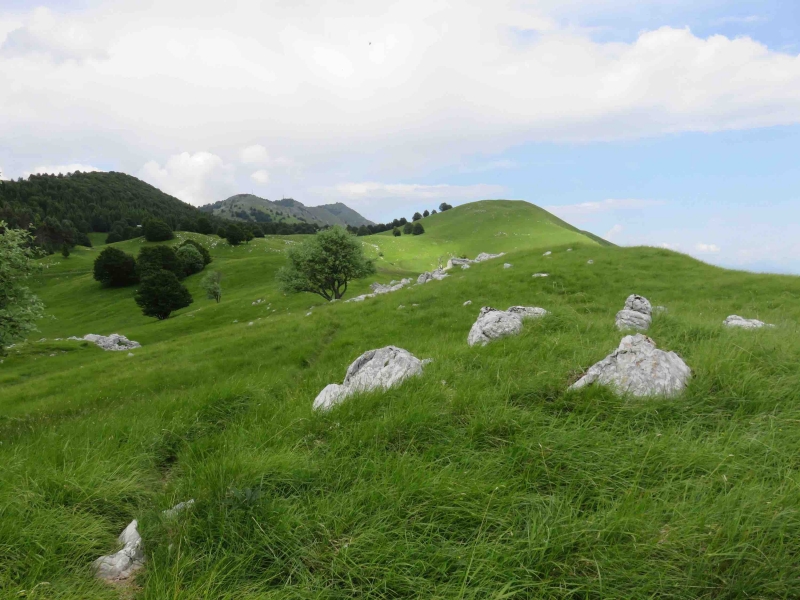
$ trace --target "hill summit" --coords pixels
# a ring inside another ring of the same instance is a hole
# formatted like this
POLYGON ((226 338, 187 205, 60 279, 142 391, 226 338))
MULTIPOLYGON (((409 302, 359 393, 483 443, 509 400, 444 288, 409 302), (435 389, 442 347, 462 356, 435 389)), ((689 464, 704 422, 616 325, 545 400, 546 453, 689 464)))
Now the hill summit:
POLYGON ((309 207, 298 201, 290 198, 273 201, 251 194, 237 194, 226 199, 201 207, 202 211, 224 218, 242 221, 296 223, 303 222, 322 226, 329 225, 356 226, 369 225, 373 223, 343 203, 338 203, 309 207))

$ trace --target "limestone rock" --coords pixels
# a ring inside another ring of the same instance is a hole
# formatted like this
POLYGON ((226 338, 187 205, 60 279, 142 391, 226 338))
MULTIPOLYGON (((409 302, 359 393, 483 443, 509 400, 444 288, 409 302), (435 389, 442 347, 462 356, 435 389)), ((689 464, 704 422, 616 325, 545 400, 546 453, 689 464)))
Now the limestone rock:
POLYGON ((536 273, 531 276, 534 278, 542 278, 547 277, 550 275, 547 273, 536 273))
POLYGON ((432 279, 432 277, 430 272, 426 272, 419 275, 417 280, 417 284, 424 284, 426 283, 432 279))
POLYGON ((171 519, 176 517, 183 512, 189 509, 194 505, 195 501, 194 499, 190 499, 190 500, 179 503, 169 509, 162 511, 162 513, 166 518, 171 519))
POLYGON ((617 350, 590 368, 582 378, 572 385, 570 389, 578 389, 594 383, 609 386, 620 394, 629 394, 640 397, 651 396, 675 396, 684 390, 691 375, 691 370, 676 353, 658 350, 653 340, 642 334, 624 336, 617 350))
POLYGON ((463 303, 463 306, 468 306, 472 304, 472 301, 470 300, 468 300, 463 303))
POLYGON ((470 265, 468 264, 462 264, 461 267, 462 270, 466 270, 470 268, 470 265))
POLYGON ((81 338, 73 336, 68 338, 69 340, 86 341, 91 342, 106 351, 123 351, 142 347, 138 342, 130 340, 124 336, 117 333, 106 336, 92 334, 88 334, 81 338))
POLYGON ((547 310, 538 307, 512 306, 506 311, 519 316, 524 319, 527 318, 540 318, 549 314, 547 310))
POLYGON ((593 259, 589 259, 587 262, 587 264, 591 265, 594 264, 594 260, 593 259))
POLYGON ((473 346, 477 344, 485 345, 491 341, 505 336, 518 334, 522 328, 522 318, 520 315, 488 307, 482 307, 476 321, 473 325, 468 335, 468 345, 473 346))
POLYGON ((651 315, 652 311, 650 302, 646 298, 632 293, 626 300, 623 310, 619 311, 616 316, 616 325, 619 330, 630 329, 636 329, 645 330, 649 329, 652 319, 651 315))
POLYGON ((552 253, 552 251, 547 251, 542 255, 545 256, 550 256, 552 253))
POLYGON ((493 254, 482 252, 475 258, 473 262, 478 263, 504 256, 506 254, 503 252, 497 254, 493 254))
POLYGON ((136 571, 143 567, 145 559, 142 546, 142 539, 137 530, 138 524, 134 519, 123 531, 118 539, 123 546, 121 550, 112 555, 101 556, 93 564, 96 576, 109 582, 115 582, 127 579, 136 571))
POLYGON ((513 265, 509 263, 505 263, 503 266, 504 269, 508 269, 512 267, 513 265))
POLYGON ((572 248, 569 248, 565 251, 570 252, 572 251, 572 248))
POLYGON ((774 327, 774 325, 768 324, 756 319, 747 319, 737 315, 731 315, 724 320, 723 325, 729 327, 737 327, 747 329, 755 329, 763 327, 774 327))
POLYGON ((421 374, 424 366, 429 360, 421 361, 406 350, 392 346, 386 347, 365 352, 350 365, 342 384, 330 384, 323 389, 314 401, 313 408, 317 410, 327 410, 341 402, 354 393, 363 392, 379 389, 386 390, 397 385, 407 378, 421 374))

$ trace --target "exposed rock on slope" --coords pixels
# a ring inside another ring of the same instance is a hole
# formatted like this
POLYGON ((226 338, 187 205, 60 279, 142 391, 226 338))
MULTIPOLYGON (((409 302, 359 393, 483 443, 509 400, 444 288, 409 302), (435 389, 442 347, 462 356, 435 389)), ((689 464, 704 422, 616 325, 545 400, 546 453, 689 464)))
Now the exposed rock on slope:
POLYGON ((124 336, 116 333, 106 336, 92 334, 88 334, 81 338, 74 336, 68 338, 69 340, 82 341, 88 341, 94 343, 105 351, 123 351, 141 347, 138 342, 130 340, 124 336))
POLYGON ((570 389, 578 389, 591 384, 607 385, 620 394, 628 393, 637 396, 675 396, 684 390, 691 375, 691 370, 676 353, 658 350, 653 340, 642 334, 624 336, 617 350, 590 368, 582 378, 572 385, 570 389))
POLYGON ((537 318, 547 315, 547 310, 536 307, 530 307, 514 306, 505 311, 498 310, 491 307, 482 307, 478 317, 468 335, 468 343, 470 347, 477 344, 485 345, 491 341, 510 335, 515 335, 521 331, 523 318, 537 318))
POLYGON ((628 297, 625 303, 623 310, 619 311, 616 316, 616 327, 621 330, 628 329, 636 329, 645 330, 649 329, 652 319, 652 309, 649 301, 645 297, 634 294, 628 297))
POLYGON ((768 324, 756 319, 746 319, 737 315, 728 316, 722 324, 728 327, 736 327, 748 329, 755 329, 763 327, 774 327, 774 325, 768 324))
POLYGON ((368 294, 364 294, 345 301, 346 302, 360 302, 368 298, 371 298, 380 295, 397 291, 401 289, 413 281, 409 278, 405 278, 400 281, 393 280, 387 285, 378 283, 374 283, 370 286, 373 292, 368 294))
POLYGON ((392 346, 382 348, 366 352, 356 359, 349 367, 342 384, 330 384, 321 391, 315 400, 313 406, 313 410, 327 410, 340 403, 354 393, 369 391, 380 388, 387 389, 399 384, 406 378, 421 374, 424 366, 428 361, 421 361, 406 350, 392 346))
POLYGON ((109 582, 114 582, 127 579, 144 565, 144 556, 142 546, 142 539, 137 529, 138 523, 134 519, 123 531, 119 537, 119 542, 123 544, 123 548, 114 554, 99 557, 93 564, 96 576, 109 582))

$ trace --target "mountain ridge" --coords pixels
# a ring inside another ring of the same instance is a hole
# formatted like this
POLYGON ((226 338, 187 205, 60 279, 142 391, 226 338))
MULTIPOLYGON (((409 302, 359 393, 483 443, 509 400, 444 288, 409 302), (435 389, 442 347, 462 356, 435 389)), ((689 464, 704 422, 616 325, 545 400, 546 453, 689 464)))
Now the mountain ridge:
POLYGON ((331 225, 356 226, 375 224, 341 202, 316 206, 306 206, 302 202, 289 198, 273 201, 251 194, 243 193, 200 207, 201 211, 217 216, 234 220, 254 222, 281 222, 288 223, 303 222, 316 224, 322 226, 331 225))

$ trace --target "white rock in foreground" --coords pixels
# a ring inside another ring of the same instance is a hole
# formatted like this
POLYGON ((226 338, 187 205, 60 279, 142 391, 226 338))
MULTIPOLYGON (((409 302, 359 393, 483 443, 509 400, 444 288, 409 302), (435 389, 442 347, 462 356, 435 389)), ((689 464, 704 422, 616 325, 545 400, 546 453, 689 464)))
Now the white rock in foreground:
POLYGON ((636 329, 645 330, 649 329, 652 319, 652 310, 650 302, 646 298, 632 293, 626 300, 623 310, 619 311, 616 316, 616 327, 621 330, 628 329, 636 329))
POLYGON ((340 403, 354 393, 369 391, 381 388, 386 390, 397 385, 407 378, 421 374, 424 366, 429 361, 421 361, 406 350, 392 346, 382 348, 366 352, 356 359, 349 367, 342 384, 330 384, 321 391, 315 400, 313 406, 313 410, 327 410, 340 403))
POLYGON ((608 386, 620 394, 629 394, 640 397, 651 396, 675 396, 684 390, 691 375, 691 370, 676 353, 658 350, 653 340, 642 334, 624 336, 617 350, 590 368, 583 377, 569 388, 578 389, 594 383, 608 386))
POLYGON ((137 530, 138 524, 134 519, 123 531, 119 537, 119 541, 124 547, 115 554, 103 556, 94 561, 93 565, 96 576, 109 582, 114 582, 127 579, 136 571, 143 567, 145 561, 142 545, 142 539, 137 530))
POLYGON ((92 334, 88 334, 81 338, 74 336, 68 338, 69 340, 82 341, 89 341, 106 351, 122 351, 142 347, 138 342, 130 340, 124 336, 117 333, 106 336, 92 334))
POLYGON ((774 327, 774 325, 768 324, 756 319, 746 319, 737 315, 728 316, 722 324, 728 327, 736 327, 748 329, 755 329, 763 327, 774 327))
POLYGON ((482 307, 478 317, 468 335, 468 345, 473 346, 477 344, 485 345, 491 341, 510 335, 515 335, 521 331, 523 318, 537 318, 546 315, 547 311, 541 308, 531 307, 514 306, 505 311, 498 310, 491 307, 482 307))

